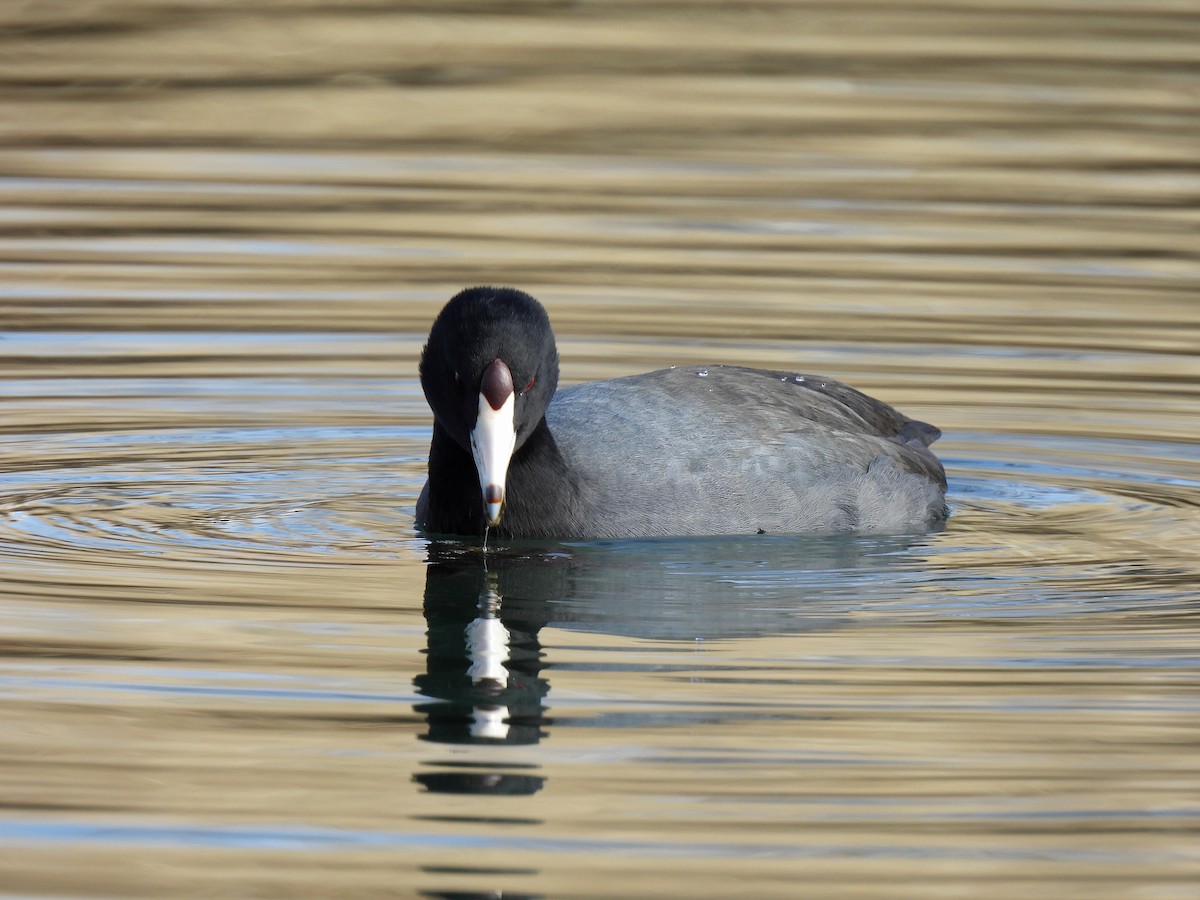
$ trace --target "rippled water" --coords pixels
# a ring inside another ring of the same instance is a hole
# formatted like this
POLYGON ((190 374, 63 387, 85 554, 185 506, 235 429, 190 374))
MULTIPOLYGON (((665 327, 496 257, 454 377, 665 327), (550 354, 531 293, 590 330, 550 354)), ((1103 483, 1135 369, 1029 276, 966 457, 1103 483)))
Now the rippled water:
POLYGON ((1200 449, 1200 272, 1196 252, 1200 18, 1189 3, 695 4, 235 5, 139 3, 11 4, 0 10, 0 317, 0 893, 16 896, 348 896, 515 897, 931 896, 1192 897, 1200 887, 1200 449), (922 536, 574 542, 493 547, 427 542, 411 526, 430 430, 414 364, 429 323, 447 297, 471 283, 514 283, 544 300, 558 331, 567 383, 692 362, 801 368, 847 381, 941 427, 953 514, 942 531, 922 536))

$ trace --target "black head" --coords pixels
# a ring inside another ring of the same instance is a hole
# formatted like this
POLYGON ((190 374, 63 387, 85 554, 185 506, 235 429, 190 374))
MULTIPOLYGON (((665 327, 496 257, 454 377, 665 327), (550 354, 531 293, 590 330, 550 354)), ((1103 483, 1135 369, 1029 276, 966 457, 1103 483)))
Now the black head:
POLYGON ((559 371, 557 350, 547 314, 539 302, 530 295, 512 288, 474 287, 460 292, 447 303, 433 325, 419 365, 422 388, 438 423, 461 448, 470 450, 470 434, 479 413, 479 399, 484 388, 484 376, 495 361, 502 361, 511 375, 512 390, 515 394, 514 422, 518 449, 538 425, 556 389, 559 371))

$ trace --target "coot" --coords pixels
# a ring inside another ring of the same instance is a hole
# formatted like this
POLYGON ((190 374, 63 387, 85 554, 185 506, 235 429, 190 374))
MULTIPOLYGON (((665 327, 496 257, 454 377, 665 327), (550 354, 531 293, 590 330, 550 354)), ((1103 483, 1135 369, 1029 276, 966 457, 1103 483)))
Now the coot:
POLYGON ((680 366, 629 377, 578 385, 557 393, 559 358, 546 311, 532 296, 511 288, 473 287, 454 296, 436 318, 420 361, 421 384, 435 417, 426 484, 417 504, 417 525, 428 534, 493 535, 514 538, 607 538, 647 536, 822 532, 899 533, 929 529, 946 517, 944 468, 927 446, 941 435, 936 427, 905 417, 887 405, 837 381, 812 375, 729 366, 680 366))

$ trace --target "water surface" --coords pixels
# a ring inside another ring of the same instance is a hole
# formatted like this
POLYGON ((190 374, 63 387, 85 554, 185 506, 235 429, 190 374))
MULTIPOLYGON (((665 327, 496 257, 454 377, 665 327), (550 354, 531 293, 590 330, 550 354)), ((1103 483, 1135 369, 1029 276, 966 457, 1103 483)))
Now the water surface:
POLYGON ((144 3, 6 6, 0 75, 0 675, 0 891, 16 896, 926 896, 1193 897, 1200 884, 1200 600, 1200 497, 1197 220, 1197 16, 1189 3, 718 4, 262 5, 144 3), (493 548, 425 541, 412 528, 430 428, 414 365, 430 321, 450 294, 472 283, 516 284, 545 301, 558 333, 566 383, 678 364, 744 364, 827 373, 941 426, 953 515, 931 535, 536 543, 493 548))

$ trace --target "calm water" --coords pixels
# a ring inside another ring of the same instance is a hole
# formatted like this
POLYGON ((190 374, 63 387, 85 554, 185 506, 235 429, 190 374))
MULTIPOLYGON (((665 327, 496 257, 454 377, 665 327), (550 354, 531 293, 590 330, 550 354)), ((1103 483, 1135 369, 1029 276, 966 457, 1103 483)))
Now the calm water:
POLYGON ((0 894, 63 897, 579 897, 1010 896, 1184 898, 1200 892, 1200 266, 1197 262, 1200 18, 1193 2, 869 4, 446 4, 142 3, 4 4, 0 14, 0 488, 0 894), (513 283, 542 298, 556 323, 567 383, 686 363, 738 363, 826 372, 941 426, 953 514, 943 532, 904 538, 776 538, 522 545, 496 549, 425 542, 411 527, 430 428, 414 365, 430 321, 447 297, 469 283, 513 283))

